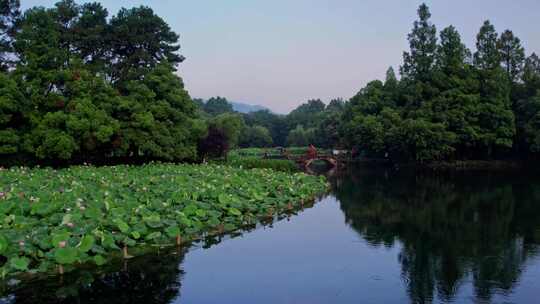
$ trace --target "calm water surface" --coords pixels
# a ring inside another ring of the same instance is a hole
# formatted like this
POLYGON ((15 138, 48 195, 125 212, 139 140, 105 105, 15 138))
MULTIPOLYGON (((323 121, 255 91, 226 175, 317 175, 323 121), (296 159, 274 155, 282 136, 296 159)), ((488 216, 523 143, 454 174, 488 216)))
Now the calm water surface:
POLYGON ((439 175, 379 169, 357 169, 331 177, 333 191, 312 207, 263 227, 221 240, 213 239, 180 252, 163 252, 158 255, 134 259, 107 272, 79 272, 61 278, 50 278, 16 286, 0 303, 292 303, 540 303, 540 178, 521 174, 468 173, 439 175))

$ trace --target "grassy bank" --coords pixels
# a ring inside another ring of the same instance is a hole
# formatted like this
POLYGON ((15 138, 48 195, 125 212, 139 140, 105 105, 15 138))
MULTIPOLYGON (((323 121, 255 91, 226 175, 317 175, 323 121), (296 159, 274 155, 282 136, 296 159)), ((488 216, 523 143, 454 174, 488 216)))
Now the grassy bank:
POLYGON ((313 199, 327 190, 325 179, 301 174, 290 174, 264 169, 247 170, 228 166, 211 165, 207 166, 162 164, 150 164, 141 166, 91 167, 75 167, 60 170, 16 168, 0 171, 0 274, 4 277, 15 272, 47 272, 53 270, 64 271, 81 264, 104 265, 112 255, 120 253, 128 257, 134 247, 174 245, 207 235, 233 231, 245 225, 254 224, 261 218, 291 209, 313 199))

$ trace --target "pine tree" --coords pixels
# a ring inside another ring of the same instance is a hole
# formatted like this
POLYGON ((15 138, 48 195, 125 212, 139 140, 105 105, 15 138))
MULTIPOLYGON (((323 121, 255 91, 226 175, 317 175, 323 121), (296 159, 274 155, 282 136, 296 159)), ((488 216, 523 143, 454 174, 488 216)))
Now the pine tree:
POLYGON ((500 66, 501 62, 500 54, 497 45, 497 38, 498 36, 493 25, 487 19, 482 26, 477 36, 477 40, 476 44, 477 50, 474 55, 474 65, 480 69, 489 70, 495 69, 500 66))
POLYGON ((525 52, 522 46, 519 38, 514 36, 513 31, 507 30, 502 33, 498 41, 498 47, 502 64, 505 70, 510 81, 514 82, 518 80, 523 68, 525 57, 525 52))
POLYGON ((427 5, 423 3, 418 10, 418 14, 419 20, 414 22, 414 26, 412 31, 408 36, 410 47, 410 52, 403 52, 404 63, 401 69, 401 74, 405 77, 411 78, 417 80, 424 81, 428 79, 434 63, 435 61, 435 53, 437 46, 436 27, 430 21, 431 14, 427 5))
POLYGON ((503 150, 512 147, 514 136, 516 132, 515 123, 515 117, 512 111, 512 103, 510 99, 510 85, 507 80, 506 72, 501 68, 501 59, 497 43, 497 34, 493 25, 487 20, 481 28, 477 36, 477 51, 474 57, 474 62, 477 69, 480 84, 479 91, 481 102, 479 111, 480 115, 478 122, 482 132, 479 136, 485 149, 485 153, 484 157, 491 157, 496 149, 503 150))
POLYGON ((457 31, 452 25, 440 32, 440 43, 437 49, 437 56, 436 54, 437 61, 436 66, 449 75, 461 71, 464 67, 471 54, 467 47, 462 43, 460 34, 457 31))

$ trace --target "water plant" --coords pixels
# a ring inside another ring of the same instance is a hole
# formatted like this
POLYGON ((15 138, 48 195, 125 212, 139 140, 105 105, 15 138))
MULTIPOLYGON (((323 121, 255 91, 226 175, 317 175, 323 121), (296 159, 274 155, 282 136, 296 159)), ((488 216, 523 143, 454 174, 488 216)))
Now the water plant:
POLYGON ((312 200, 327 190, 327 183, 323 177, 310 176, 300 173, 291 174, 265 169, 246 170, 229 166, 213 165, 184 165, 155 163, 141 166, 89 167, 81 166, 58 170, 18 168, 0 171, 0 277, 5 277, 15 273, 25 273, 48 272, 55 269, 61 273, 82 264, 104 265, 114 254, 129 258, 134 247, 177 245, 197 238, 236 230, 245 225, 254 224, 261 218, 271 216, 312 200))

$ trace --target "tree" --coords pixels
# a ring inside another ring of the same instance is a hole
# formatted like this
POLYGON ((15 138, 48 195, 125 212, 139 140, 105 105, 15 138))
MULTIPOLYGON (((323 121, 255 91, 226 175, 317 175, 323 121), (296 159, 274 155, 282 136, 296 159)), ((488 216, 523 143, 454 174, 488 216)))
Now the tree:
POLYGON ((410 47, 410 52, 404 52, 403 56, 404 60, 404 64, 401 68, 401 74, 405 77, 417 80, 424 81, 429 79, 432 68, 435 61, 435 53, 437 46, 436 27, 430 21, 431 14, 427 5, 423 3, 418 10, 418 14, 419 20, 414 22, 414 26, 412 31, 408 36, 410 47))
POLYGON ((254 126, 259 125, 267 128, 270 132, 272 139, 273 144, 279 146, 284 146, 286 143, 286 138, 288 133, 288 129, 286 120, 285 116, 273 113, 268 110, 261 110, 254 112, 244 114, 244 118, 246 125, 250 126, 254 126))
POLYGON ((540 88, 536 95, 528 99, 520 101, 518 104, 518 127, 523 138, 522 138, 529 152, 534 153, 540 153, 540 88))
POLYGON ((462 72, 471 53, 461 41, 461 36, 453 26, 449 26, 441 31, 440 36, 440 43, 437 48, 436 59, 436 66, 443 72, 447 74, 458 74, 462 72))
POLYGON ((291 130, 287 138, 287 142, 288 146, 290 146, 303 147, 313 143, 314 131, 313 129, 304 129, 303 125, 298 125, 295 129, 291 130))
POLYGON ((491 70, 495 69, 500 66, 501 62, 500 52, 499 52, 497 44, 497 33, 494 27, 489 20, 486 20, 480 29, 479 33, 477 35, 477 40, 476 44, 477 50, 474 55, 474 62, 475 66, 479 69, 486 70, 491 70))
POLYGON ((110 27, 107 22, 108 12, 100 3, 85 3, 80 8, 80 16, 72 26, 72 31, 74 36, 73 45, 74 49, 89 68, 95 73, 101 73, 106 74, 110 72, 107 70, 108 62, 108 54, 111 47, 111 40, 109 36, 110 27))
POLYGON ((536 89, 540 88, 540 58, 533 52, 525 61, 523 71, 522 80, 524 83, 528 92, 528 95, 532 95, 535 93, 536 89))
POLYGON ((525 58, 525 53, 524 49, 521 45, 521 42, 519 38, 514 36, 513 31, 507 30, 502 33, 497 43, 499 51, 502 64, 510 81, 513 82, 517 81, 522 71, 525 58))
POLYGON ((453 150, 447 150, 455 153, 461 160, 472 156, 472 152, 479 144, 479 138, 480 130, 478 124, 480 108, 480 99, 477 93, 480 87, 473 69, 469 64, 470 52, 462 42, 460 35, 453 26, 449 26, 440 32, 440 42, 437 52, 436 73, 435 71, 433 82, 440 93, 429 101, 426 105, 425 111, 431 122, 443 124, 447 128, 448 136, 456 138, 453 150))
POLYGON ((16 32, 16 24, 20 16, 20 0, 0 0, 0 71, 5 71, 12 66, 13 57, 11 59, 13 49, 12 46, 14 36, 16 32))
POLYGON ((222 131, 226 138, 230 148, 233 148, 237 146, 239 141, 239 137, 245 127, 245 122, 240 114, 232 113, 223 113, 213 118, 210 122, 210 127, 222 131))
POLYGON ((268 129, 262 126, 253 126, 244 128, 240 141, 239 145, 242 147, 259 147, 257 148, 267 147, 271 146, 273 142, 271 135, 268 129))
POLYGON ((210 126, 206 136, 200 140, 198 147, 198 153, 205 162, 207 157, 215 157, 217 158, 226 156, 229 149, 229 145, 227 137, 223 130, 218 129, 214 126, 210 126))
POLYGON ((226 113, 232 113, 234 112, 232 104, 228 102, 229 101, 225 98, 221 97, 217 96, 219 97, 213 97, 208 100, 204 105, 204 111, 212 116, 215 116, 226 113))
POLYGON ((117 86, 122 87, 127 81, 134 80, 142 80, 143 76, 159 64, 166 61, 173 67, 182 62, 184 58, 176 52, 181 48, 178 44, 179 36, 174 32, 164 20, 155 14, 151 8, 143 6, 137 8, 127 9, 123 8, 111 19, 110 24, 111 46, 111 56, 110 60, 111 68, 111 72, 110 77, 117 86))
POLYGON ((16 83, 9 74, 0 72, 0 156, 11 155, 20 152, 20 138, 23 133, 22 117, 21 115, 24 110, 24 99, 16 83))
MULTIPOLYGON (((26 152, 30 153, 39 159, 52 160, 60 159, 65 161, 76 158, 91 159, 103 159, 104 154, 110 150, 110 142, 114 134, 119 131, 119 124, 107 109, 118 102, 112 93, 113 89, 101 79, 75 67, 74 69, 60 71, 58 77, 62 77, 65 82, 62 90, 51 94, 51 101, 56 102, 45 109, 35 110, 36 106, 32 107, 26 111, 25 115, 30 123, 31 131, 24 136, 24 145, 26 152)), ((40 99, 30 98, 33 104, 39 103, 40 99)))
POLYGON ((203 132, 202 128, 195 118, 195 106, 184 87, 182 80, 173 73, 174 69, 169 63, 165 62, 160 64, 147 74, 142 82, 134 80, 127 82, 125 86, 126 97, 122 99, 115 112, 114 117, 120 121, 121 127, 119 138, 115 139, 119 143, 116 151, 122 155, 130 155, 169 160, 195 159, 197 151, 197 142, 203 132))
POLYGON ((497 34, 494 27, 487 20, 480 30, 477 36, 477 51, 474 57, 480 83, 479 92, 481 100, 479 111, 480 114, 478 123, 481 129, 480 139, 485 147, 485 155, 490 158, 494 149, 499 148, 506 149, 512 147, 515 128, 514 115, 511 108, 512 106, 510 98, 510 86, 507 80, 507 76, 501 66, 501 59, 499 51, 497 47, 497 34))
POLYGON ((342 98, 337 98, 331 100, 325 110, 329 112, 339 112, 343 111, 345 104, 345 103, 342 98))
POLYGON ((55 21, 58 33, 59 33, 59 46, 61 50, 65 53, 64 57, 67 60, 63 63, 65 66, 69 65, 69 55, 74 49, 74 44, 76 39, 74 31, 72 29, 73 25, 79 17, 80 7, 72 0, 61 0, 55 4, 55 8, 49 11, 49 12, 55 21))
POLYGON ((41 163, 65 164, 92 161, 104 163, 120 161, 155 160, 179 161, 196 159, 199 140, 207 131, 206 123, 199 119, 197 109, 184 87, 182 80, 176 74, 176 65, 183 58, 176 53, 178 37, 161 18, 145 7, 123 10, 109 21, 107 11, 98 3, 77 4, 72 0, 62 0, 52 8, 37 7, 27 10, 20 19, 15 20, 18 15, 18 1, 0 1, 2 42, 7 41, 4 34, 13 35, 13 56, 18 59, 16 66, 8 72, 0 72, 0 152, 5 159, 23 156, 41 163))
POLYGON ((301 125, 304 128, 309 129, 313 129, 317 127, 317 124, 320 120, 326 107, 326 105, 319 99, 311 99, 306 103, 302 104, 292 111, 287 117, 287 129, 290 131, 301 125))

